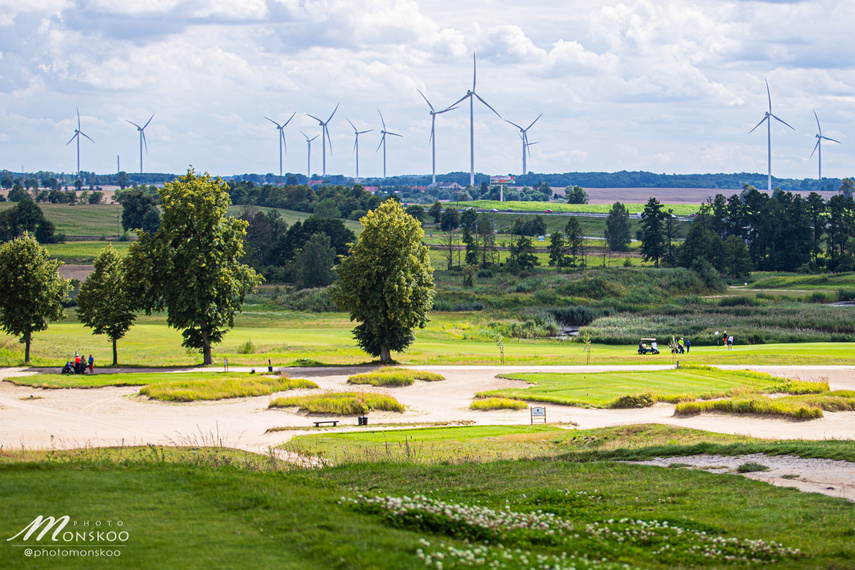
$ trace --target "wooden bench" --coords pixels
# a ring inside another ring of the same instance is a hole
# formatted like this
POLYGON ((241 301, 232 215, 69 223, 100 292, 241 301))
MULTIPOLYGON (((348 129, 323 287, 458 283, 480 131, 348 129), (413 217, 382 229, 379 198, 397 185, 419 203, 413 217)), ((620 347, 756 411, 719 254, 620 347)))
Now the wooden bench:
POLYGON ((323 420, 319 421, 315 421, 313 422, 315 427, 320 427, 320 424, 332 424, 333 427, 336 427, 339 420, 323 420))

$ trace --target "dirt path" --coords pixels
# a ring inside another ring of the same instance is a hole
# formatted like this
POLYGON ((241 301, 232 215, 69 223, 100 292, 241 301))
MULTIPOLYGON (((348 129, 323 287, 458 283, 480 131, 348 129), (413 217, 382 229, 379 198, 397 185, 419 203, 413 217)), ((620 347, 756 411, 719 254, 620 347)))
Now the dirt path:
MULTIPOLYGON (((287 410, 267 410, 269 400, 284 394, 210 402, 170 403, 152 401, 138 395, 139 387, 108 387, 96 389, 39 389, 1 382, 0 391, 0 449, 71 448, 81 447, 153 444, 164 445, 222 445, 264 454, 297 434, 315 432, 311 423, 319 417, 287 410), (273 427, 287 430, 270 432, 273 427)), ((287 368, 288 376, 308 378, 324 389, 339 391, 367 390, 391 394, 408 408, 405 413, 375 412, 369 415, 370 425, 471 422, 480 425, 529 425, 529 411, 473 411, 468 408, 476 392, 507 387, 525 386, 521 382, 496 378, 501 373, 546 371, 583 373, 639 367, 615 366, 520 366, 492 367, 436 366, 428 368, 445 376, 445 382, 418 382, 411 387, 379 389, 346 385, 347 377, 365 368, 287 368)), ((674 405, 660 403, 650 408, 621 410, 585 409, 547 404, 548 423, 575 425, 582 429, 638 424, 655 423, 770 439, 855 439, 855 412, 826 413, 824 418, 808 422, 711 414, 688 417, 673 417, 674 405)), ((766 366, 750 368, 792 378, 828 380, 832 389, 855 389, 855 370, 846 366, 766 366)), ((855 464, 845 464, 851 467, 843 479, 811 478, 820 493, 822 485, 845 488, 847 498, 855 497, 855 464)), ((344 417, 335 432, 356 429, 356 417, 344 417)), ((0 369, 0 378, 34 373, 29 369, 0 369)), ((796 485, 793 481, 755 473, 755 477, 772 477, 772 483, 796 485)), ((669 366, 650 366, 646 369, 665 369, 669 366)), ((807 473, 807 467, 796 470, 807 473)))

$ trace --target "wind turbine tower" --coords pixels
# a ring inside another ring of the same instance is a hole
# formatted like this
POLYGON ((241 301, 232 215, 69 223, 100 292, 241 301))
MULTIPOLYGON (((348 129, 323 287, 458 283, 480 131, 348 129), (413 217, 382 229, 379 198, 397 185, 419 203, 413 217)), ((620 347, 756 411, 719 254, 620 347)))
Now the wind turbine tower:
POLYGON ((815 110, 813 110, 816 120, 818 128, 818 133, 816 136, 817 141, 815 146, 810 156, 811 159, 813 155, 818 151, 818 162, 819 166, 818 179, 821 185, 822 182, 821 165, 821 144, 822 140, 826 140, 840 144, 840 141, 822 135, 821 127, 815 110))
POLYGON ((137 124, 129 120, 125 121, 136 127, 139 133, 140 139, 140 173, 143 174, 143 146, 145 146, 146 153, 147 155, 147 143, 144 132, 145 128, 149 125, 154 116, 154 113, 147 122, 141 127, 137 124))
POLYGON ((80 167, 80 135, 90 140, 94 145, 94 141, 89 136, 82 132, 81 127, 81 122, 80 117, 79 110, 76 106, 77 118, 77 122, 78 124, 77 129, 75 129, 73 137, 67 142, 66 146, 76 139, 77 155, 77 168, 78 178, 80 175, 81 170, 80 167))
POLYGON ((284 123, 280 125, 280 124, 265 116, 266 119, 275 125, 279 132, 279 146, 280 178, 283 174, 283 146, 287 154, 287 146, 286 141, 284 135, 284 128, 293 118, 297 114, 294 112, 290 118, 284 123))
POLYGON ((315 135, 314 137, 310 138, 302 131, 300 131, 306 139, 308 150, 307 178, 311 178, 311 144, 319 135, 315 135))
POLYGON ((533 127, 542 115, 541 113, 527 128, 522 128, 521 126, 506 119, 504 120, 518 129, 520 133, 518 133, 522 140, 522 173, 523 175, 527 174, 526 156, 527 150, 530 157, 530 146, 538 143, 529 143, 527 135, 528 130, 533 127))
POLYGON ((354 129, 355 137, 355 143, 354 148, 356 159, 356 178, 359 179, 359 163, 358 142, 358 138, 360 134, 364 134, 373 131, 373 129, 359 131, 351 121, 347 117, 346 119, 354 129))
POLYGON ((772 111, 771 97, 768 82, 766 80, 767 94, 769 105, 769 109, 765 114, 764 118, 749 132, 749 134, 758 128, 763 122, 767 122, 767 144, 768 166, 768 192, 772 192, 771 156, 771 119, 773 118, 795 131, 793 127, 773 114, 772 111))
POLYGON ((386 126, 382 114, 378 108, 378 113, 380 116, 383 127, 381 131, 382 135, 380 145, 379 143, 377 150, 379 150, 382 145, 383 151, 383 178, 386 179, 386 135, 390 135, 400 137, 402 137, 402 135, 392 132, 386 130, 386 126))
POLYGON ((326 165, 325 156, 327 139, 329 139, 330 143, 330 151, 332 156, 332 147, 328 129, 328 125, 340 105, 338 103, 328 119, 324 121, 312 115, 306 115, 318 121, 319 125, 322 129, 322 138, 323 148, 322 152, 323 156, 323 166, 322 175, 326 176, 326 165))
POLYGON ((467 98, 470 100, 470 186, 474 186, 474 100, 476 98, 493 112, 500 118, 502 118, 500 114, 478 95, 475 90, 476 82, 476 54, 473 52, 473 84, 472 89, 467 91, 467 93, 452 105, 452 107, 457 105, 467 98))
POLYGON ((429 106, 431 118, 431 129, 430 140, 432 151, 432 185, 436 185, 435 147, 435 124, 436 116, 447 112, 456 109, 456 106, 451 106, 437 112, 424 94, 419 90, 417 90, 429 106))

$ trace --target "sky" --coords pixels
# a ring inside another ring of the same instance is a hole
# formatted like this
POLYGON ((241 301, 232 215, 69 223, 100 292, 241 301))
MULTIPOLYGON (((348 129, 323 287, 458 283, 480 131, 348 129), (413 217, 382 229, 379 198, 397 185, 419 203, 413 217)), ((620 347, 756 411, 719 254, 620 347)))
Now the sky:
MULTIPOLYGON (((463 97, 473 85, 473 52, 477 58, 476 92, 504 118, 475 101, 475 171, 498 176, 522 172, 522 143, 518 130, 502 119, 526 126, 543 114, 529 131, 529 172, 646 170, 658 173, 767 172, 766 124, 749 133, 768 111, 766 80, 771 93, 772 112, 796 130, 772 121, 772 173, 783 178, 817 178, 815 109, 824 135, 840 142, 822 144, 822 175, 837 178, 855 175, 855 46, 851 36, 855 5, 851 0, 771 1, 665 0, 489 0, 26 0, 0 0, 0 169, 76 172, 75 134, 78 107, 83 132, 96 142, 81 140, 81 169, 103 173, 121 170, 140 171, 139 135, 129 120, 141 125, 155 114, 146 131, 145 171, 181 173, 189 167, 221 176, 243 173, 279 173, 278 130, 265 116, 281 123, 296 113, 284 131, 287 148, 283 171, 307 173, 307 136, 322 134, 318 122, 306 114, 325 119, 339 106, 329 125, 332 149, 326 148, 327 174, 355 175, 354 134, 348 119, 360 130, 374 130, 359 137, 360 176, 383 175, 379 107, 389 130, 402 137, 387 136, 387 175, 431 174, 430 116, 419 89, 439 111, 463 97)), ((436 118, 436 172, 469 170, 469 101, 436 118)), ((322 172, 322 137, 311 145, 311 171, 322 172)))

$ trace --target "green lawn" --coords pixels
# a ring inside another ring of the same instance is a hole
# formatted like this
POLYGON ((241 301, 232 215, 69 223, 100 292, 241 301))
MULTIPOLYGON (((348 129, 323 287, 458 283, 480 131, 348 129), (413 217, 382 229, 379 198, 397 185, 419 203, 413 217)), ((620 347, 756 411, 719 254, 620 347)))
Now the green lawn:
MULTIPOLYGON (((355 463, 333 468, 281 471, 263 458, 217 449, 168 449, 152 448, 28 453, 42 461, 18 462, 7 451, 0 458, 0 535, 12 537, 39 515, 69 515, 71 522, 120 526, 128 535, 117 542, 121 561, 46 556, 36 559, 25 556, 25 546, 53 546, 51 538, 4 541, 4 568, 82 568, 116 566, 127 568, 426 568, 425 557, 444 560, 442 568, 453 568, 460 553, 502 562, 509 568, 528 568, 539 556, 544 562, 564 553, 576 568, 622 568, 727 567, 726 554, 743 560, 748 552, 776 568, 845 568, 855 559, 851 505, 848 501, 776 487, 735 476, 598 461, 509 460, 478 462, 459 457, 416 464, 402 459, 371 464, 355 463), (411 517, 367 501, 374 497, 390 497, 398 504, 407 504, 411 517), (506 522, 495 526, 488 524, 501 509, 506 522), (721 537, 707 558, 702 552, 721 537), (548 522, 551 535, 539 525, 548 522)), ((484 429, 480 436, 486 446, 493 438, 555 436, 539 426, 528 430, 484 429)), ((575 445, 582 447, 609 434, 602 432, 579 432, 575 445)), ((475 445, 479 434, 465 427, 458 437, 475 445)), ((453 436, 440 430, 430 438, 443 444, 453 436)), ((680 432, 662 432, 654 437, 680 440, 680 432)))
POLYGON ((525 389, 508 388, 481 393, 486 396, 511 397, 536 402, 543 402, 588 407, 609 407, 618 397, 648 394, 655 399, 672 399, 677 396, 693 398, 721 394, 740 389, 758 390, 784 381, 770 376, 747 372, 697 368, 679 369, 564 374, 560 373, 529 373, 504 375, 504 377, 530 382, 531 386, 525 389))
MULTIPOLYGON (((62 204, 37 203, 47 219, 55 224, 57 233, 63 233, 69 236, 102 236, 113 237, 117 236, 117 216, 121 216, 122 206, 115 204, 101 204, 97 205, 83 204, 70 205, 62 204)), ((13 207, 17 203, 5 202, 0 204, 0 210, 13 207)))
MULTIPOLYGON (((508 201, 504 202, 483 200, 463 202, 458 209, 462 210, 468 207, 473 207, 477 209, 495 209, 502 211, 511 208, 516 211, 530 211, 534 213, 544 213, 547 208, 555 212, 565 212, 608 213, 613 205, 609 204, 573 204, 549 202, 508 201)), ((685 216, 697 212, 700 204, 663 204, 663 211, 671 209, 675 215, 685 216)), ((643 212, 646 203, 625 203, 624 205, 631 215, 643 212)))
MULTIPOLYGON (((43 374, 10 378, 7 380, 19 385, 49 388, 94 388, 108 386, 143 386, 162 383, 193 382, 198 381, 207 382, 218 381, 223 379, 240 378, 250 379, 257 377, 246 373, 232 373, 208 371, 202 372, 168 372, 110 373, 109 370, 102 371, 96 367, 96 373, 83 375, 43 374)), ((0 371, 0 378, 2 378, 2 371, 0 371)))
MULTIPOLYGON (((45 245, 49 254, 53 258, 58 259, 66 263, 79 264, 91 264, 96 256, 105 248, 108 247, 108 242, 102 241, 71 241, 66 243, 56 244, 49 244, 45 245)), ((109 243, 117 252, 121 257, 126 255, 131 242, 112 241, 109 243)))

